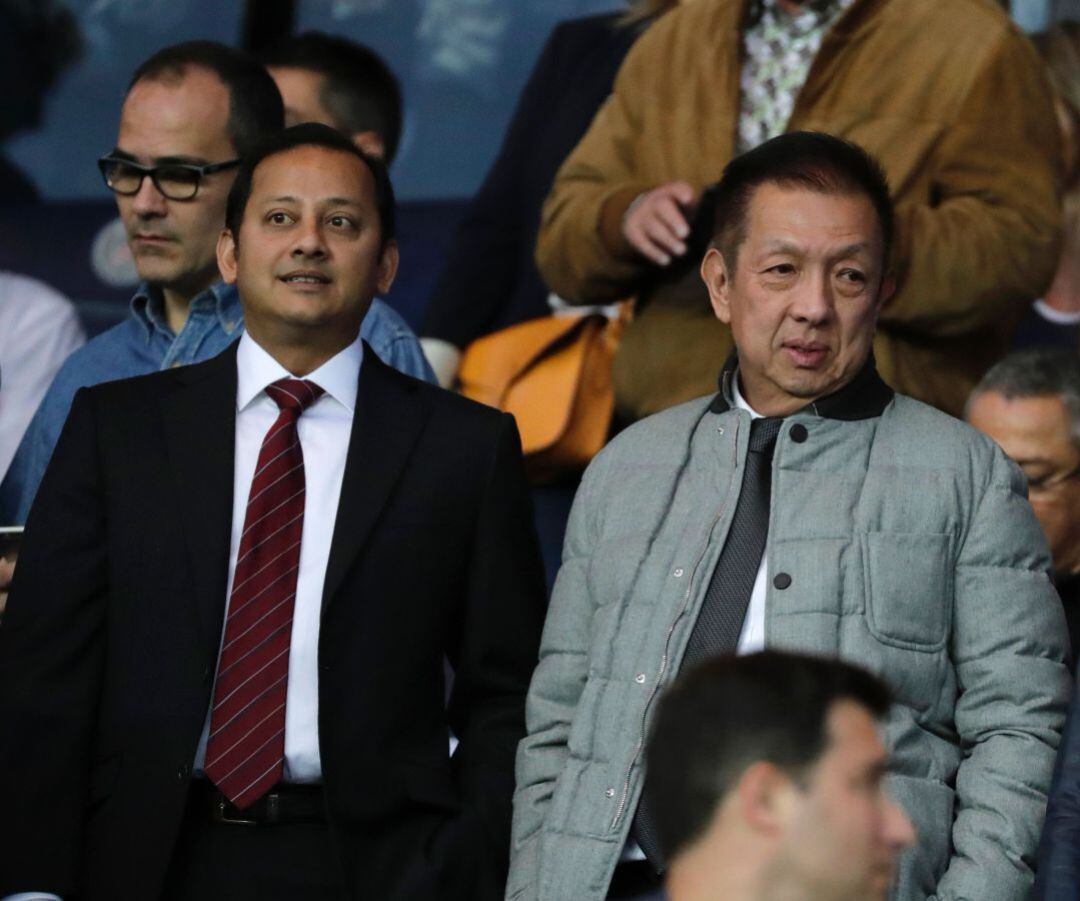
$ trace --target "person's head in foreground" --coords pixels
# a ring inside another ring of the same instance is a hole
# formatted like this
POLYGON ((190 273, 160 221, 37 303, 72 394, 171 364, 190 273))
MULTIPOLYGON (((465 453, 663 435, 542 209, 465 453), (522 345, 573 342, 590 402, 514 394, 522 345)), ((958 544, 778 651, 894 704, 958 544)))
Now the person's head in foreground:
POLYGON ((886 180, 880 165, 857 145, 826 134, 795 131, 773 139, 731 161, 714 191, 715 213, 712 243, 700 267, 716 316, 731 327, 738 355, 740 389, 749 405, 765 416, 785 416, 841 388, 857 376, 870 355, 878 312, 896 288, 888 266, 893 234, 893 209, 886 180))
POLYGON ((1029 499, 1050 546, 1054 570, 1059 576, 1080 573, 1080 397, 1080 360, 1075 351, 1052 349, 1030 349, 1011 354, 988 371, 969 398, 964 415, 969 424, 991 437, 1021 468, 1027 477, 1029 499))
POLYGON ((218 242, 218 262, 224 282, 237 285, 249 335, 296 375, 305 375, 354 341, 374 296, 389 290, 397 270, 393 190, 384 166, 330 126, 309 123, 292 127, 261 142, 240 166, 226 205, 226 225, 218 242))
POLYGON ((769 651, 745 657, 716 657, 682 675, 662 699, 652 727, 647 759, 649 799, 664 857, 671 862, 666 876, 670 901, 872 901, 885 898, 892 883, 897 855, 915 839, 912 823, 886 793, 883 783, 889 759, 878 733, 878 722, 888 711, 892 697, 883 682, 861 669, 835 660, 769 651))

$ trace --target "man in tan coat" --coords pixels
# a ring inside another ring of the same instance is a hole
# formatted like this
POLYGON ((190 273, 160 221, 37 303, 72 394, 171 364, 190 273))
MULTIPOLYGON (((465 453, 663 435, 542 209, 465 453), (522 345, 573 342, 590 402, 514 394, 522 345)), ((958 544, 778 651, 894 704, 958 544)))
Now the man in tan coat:
POLYGON ((612 95, 561 170, 546 205, 536 254, 542 273, 554 291, 572 302, 593 303, 638 294, 637 319, 624 337, 615 372, 619 413, 632 420, 715 389, 717 373, 731 345, 730 331, 713 317, 687 243, 699 198, 733 156, 784 130, 817 130, 860 143, 885 165, 897 209, 896 269, 900 288, 882 311, 874 349, 881 374, 895 388, 955 414, 981 374, 1005 352, 1014 324, 1053 275, 1059 232, 1059 140, 1049 89, 1040 61, 1028 42, 995 4, 980 0, 694 0, 665 15, 632 49, 617 79, 612 95))

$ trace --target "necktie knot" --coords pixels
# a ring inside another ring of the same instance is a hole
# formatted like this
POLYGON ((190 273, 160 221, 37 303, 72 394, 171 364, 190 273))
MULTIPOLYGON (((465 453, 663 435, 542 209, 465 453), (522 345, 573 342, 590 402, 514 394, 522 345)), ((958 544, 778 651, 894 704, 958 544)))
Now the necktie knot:
POLYGON ((324 393, 324 389, 309 380, 283 378, 266 387, 266 392, 275 402, 282 411, 288 410, 298 416, 312 403, 324 393))
POLYGON ((756 453, 771 452, 783 423, 783 418, 766 417, 768 418, 755 418, 751 423, 751 428, 749 440, 749 450, 756 453))

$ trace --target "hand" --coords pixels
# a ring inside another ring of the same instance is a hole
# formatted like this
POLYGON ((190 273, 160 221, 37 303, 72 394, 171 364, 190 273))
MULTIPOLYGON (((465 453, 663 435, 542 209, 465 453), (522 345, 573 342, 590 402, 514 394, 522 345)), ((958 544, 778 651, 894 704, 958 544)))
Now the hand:
POLYGON ((0 617, 2 617, 5 610, 10 587, 14 573, 16 561, 16 555, 12 554, 8 556, 0 557, 0 617))
POLYGON ((698 200, 693 188, 686 182, 676 181, 661 185, 639 196, 627 210, 623 217, 622 228, 624 237, 639 253, 660 266, 667 266, 673 258, 683 256, 687 250, 685 242, 689 235, 688 214, 692 211, 698 200))

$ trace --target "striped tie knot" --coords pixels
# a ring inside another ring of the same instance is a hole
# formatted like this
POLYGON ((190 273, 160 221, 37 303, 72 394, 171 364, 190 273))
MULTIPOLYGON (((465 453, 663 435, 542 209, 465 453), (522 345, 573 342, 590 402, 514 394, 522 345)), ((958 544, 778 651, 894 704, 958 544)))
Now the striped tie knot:
POLYGON ((265 388, 267 395, 272 398, 282 411, 289 411, 294 413, 298 416, 325 392, 323 388, 308 380, 288 378, 283 378, 265 388))

